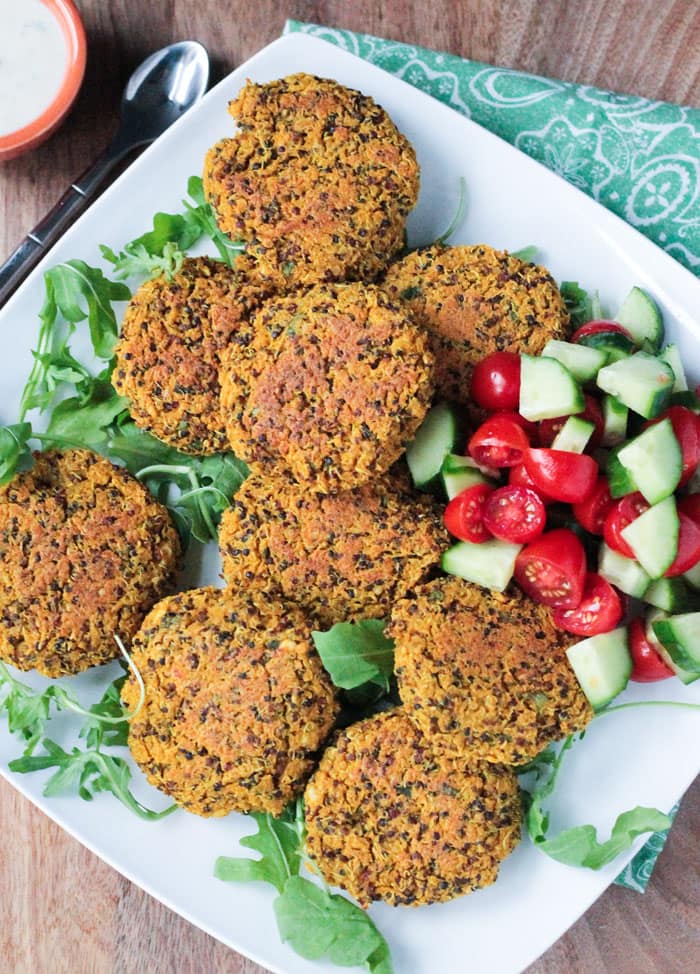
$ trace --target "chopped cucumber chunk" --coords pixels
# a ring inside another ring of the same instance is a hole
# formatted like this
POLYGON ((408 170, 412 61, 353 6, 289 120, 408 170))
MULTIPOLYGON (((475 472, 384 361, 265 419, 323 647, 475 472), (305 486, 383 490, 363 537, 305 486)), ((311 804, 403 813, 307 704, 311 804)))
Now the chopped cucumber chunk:
POLYGON ((497 539, 493 539, 479 544, 459 542, 447 550, 442 556, 441 565, 444 571, 485 587, 497 591, 503 591, 507 586, 514 572, 515 560, 522 546, 505 542, 497 539))
POLYGON ((610 452, 607 458, 606 465, 606 472, 608 477, 611 496, 615 498, 621 497, 627 494, 635 492, 637 488, 636 484, 627 468, 621 463, 618 455, 620 450, 619 447, 610 452))
POLYGON ((628 646, 628 635, 626 627, 620 627, 610 632, 594 636, 576 644, 566 650, 567 656, 584 693, 595 710, 602 709, 627 686, 633 665, 628 646))
POLYGON ((581 454, 585 449, 595 429, 594 424, 577 416, 570 416, 551 444, 552 449, 581 454))
POLYGON ((622 538, 627 542, 633 551, 637 560, 652 579, 660 578, 673 562, 678 552, 679 522, 674 496, 670 496, 651 507, 634 520, 621 531, 622 538))
POLYGON ((615 320, 628 330, 638 345, 647 347, 653 352, 658 351, 662 344, 664 335, 663 319, 660 309, 652 297, 645 291, 635 286, 630 291, 616 315, 615 320))
POLYGON ((601 575, 622 591, 634 598, 642 598, 649 587, 650 579, 643 567, 636 561, 620 554, 603 543, 600 548, 598 570, 601 575))
POLYGON ((682 451, 672 427, 671 421, 668 417, 644 431, 617 451, 616 458, 625 469, 632 482, 650 504, 655 504, 672 494, 678 485, 682 474, 682 451))
POLYGON ((628 407, 621 403, 614 397, 606 394, 603 398, 602 408, 604 421, 604 428, 602 440, 602 446, 613 447, 624 443, 627 437, 627 427, 629 411, 628 407))
POLYGON ((522 355, 519 411, 522 416, 531 421, 568 416, 582 412, 585 406, 585 401, 580 387, 569 370, 556 359, 522 355))
POLYGON ((675 379, 672 391, 676 393, 684 392, 688 390, 688 386, 680 356, 677 346, 673 344, 669 344, 659 353, 659 358, 671 367, 675 379))
POLYGON ((696 590, 700 590, 700 562, 682 576, 686 583, 696 590))
POLYGON ((463 491, 476 484, 489 483, 488 479, 483 473, 472 458, 450 453, 444 458, 441 469, 441 475, 446 495, 449 501, 463 491))
POLYGON ((654 610, 647 614, 646 625, 646 637, 652 647, 683 684, 689 685, 700 678, 700 669, 691 670, 685 669, 675 661, 665 646, 659 640, 654 630, 655 623, 668 618, 666 614, 659 610, 654 610))
POLYGON ((700 612, 695 612, 661 618, 651 624, 657 638, 666 649, 672 660, 679 666, 685 670, 700 674, 700 612))
POLYGON ((573 376, 581 384, 595 380, 598 372, 607 362, 607 356, 604 351, 582 345, 551 339, 543 349, 542 356, 558 360, 573 376))
POLYGON ((631 339, 625 335, 614 331, 602 331, 585 335, 578 339, 578 343, 586 347, 600 351, 605 355, 608 364, 627 358, 637 351, 637 347, 631 339))
POLYGON ((660 414, 668 403, 675 379, 673 371, 667 363, 644 352, 639 352, 632 356, 603 367, 598 374, 596 382, 600 389, 618 399, 632 410, 645 418, 652 418, 660 414))
POLYGON ((443 462, 447 454, 454 452, 462 433, 460 418, 455 407, 451 404, 443 402, 436 405, 428 412, 414 439, 406 449, 406 459, 415 486, 421 491, 432 491, 441 485, 440 475, 443 462))
POLYGON ((652 582, 642 598, 648 604, 670 613, 688 612, 700 607, 700 600, 696 593, 689 587, 682 577, 674 577, 670 578, 662 577, 652 582))

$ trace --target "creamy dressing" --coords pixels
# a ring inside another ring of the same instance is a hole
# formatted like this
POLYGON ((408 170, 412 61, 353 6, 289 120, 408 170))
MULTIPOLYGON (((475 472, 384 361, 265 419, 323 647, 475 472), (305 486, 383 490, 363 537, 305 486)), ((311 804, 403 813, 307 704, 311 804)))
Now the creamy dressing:
POLYGON ((59 90, 68 66, 68 50, 61 28, 54 14, 39 0, 0 0, 0 136, 7 135, 25 126, 41 115, 51 103, 59 90))

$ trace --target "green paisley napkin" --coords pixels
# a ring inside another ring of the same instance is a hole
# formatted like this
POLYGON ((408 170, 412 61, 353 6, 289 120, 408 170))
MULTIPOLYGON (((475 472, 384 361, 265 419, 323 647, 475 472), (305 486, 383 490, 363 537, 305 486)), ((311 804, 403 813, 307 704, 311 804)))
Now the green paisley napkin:
MULTIPOLYGON (((700 110, 522 73, 364 34, 289 20, 284 32, 304 32, 331 42, 399 77, 489 129, 546 166, 626 220, 700 277, 700 110)), ((668 833, 655 833, 616 879, 618 884, 643 893, 668 833)))

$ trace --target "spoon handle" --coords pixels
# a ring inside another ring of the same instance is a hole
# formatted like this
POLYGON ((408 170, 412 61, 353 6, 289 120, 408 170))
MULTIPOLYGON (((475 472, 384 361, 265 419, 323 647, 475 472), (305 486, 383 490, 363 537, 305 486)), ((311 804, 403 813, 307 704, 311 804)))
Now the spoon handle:
POLYGON ((92 166, 81 175, 68 189, 53 208, 29 233, 10 256, 0 267, 0 306, 2 306, 44 255, 95 198, 109 173, 133 145, 127 145, 117 136, 92 166))

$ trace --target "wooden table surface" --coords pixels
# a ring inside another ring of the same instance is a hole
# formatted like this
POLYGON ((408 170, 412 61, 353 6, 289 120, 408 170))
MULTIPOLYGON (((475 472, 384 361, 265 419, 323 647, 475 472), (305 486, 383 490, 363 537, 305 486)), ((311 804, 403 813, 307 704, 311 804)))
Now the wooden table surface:
MULTIPOLYGON (((357 0, 351 2, 300 0, 188 0, 148 3, 138 0, 78 0, 90 39, 87 78, 73 115, 49 143, 29 156, 0 165, 0 260, 6 255, 106 143, 115 126, 121 89, 132 68, 149 52, 172 41, 190 37, 203 41, 213 58, 216 79, 279 35, 287 17, 366 31, 544 75, 700 106, 700 5, 694 0, 357 0)), ((4 782, 0 780, 0 833, 3 837, 0 864, 0 974, 262 974, 262 969, 188 924, 121 877, 68 836, 4 782)), ((645 896, 612 886, 576 925, 529 970, 529 974, 686 974, 700 963, 700 780, 689 790, 645 896)))

